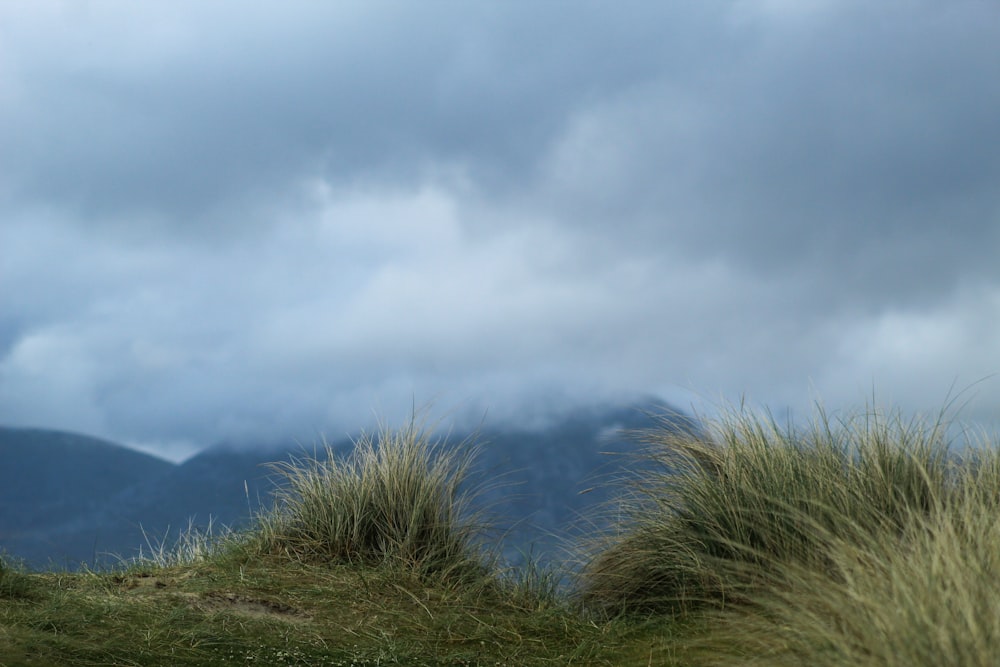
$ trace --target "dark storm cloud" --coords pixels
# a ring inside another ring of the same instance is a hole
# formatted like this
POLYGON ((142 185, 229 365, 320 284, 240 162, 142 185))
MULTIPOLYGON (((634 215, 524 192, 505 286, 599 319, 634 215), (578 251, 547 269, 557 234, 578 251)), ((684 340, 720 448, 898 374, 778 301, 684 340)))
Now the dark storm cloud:
POLYGON ((673 32, 652 29, 666 20, 638 4, 639 17, 595 5, 588 11, 569 11, 568 5, 545 6, 526 14, 523 7, 482 4, 402 3, 329 4, 285 3, 280 11, 248 7, 234 13, 215 3, 172 3, 148 10, 97 3, 31 18, 22 29, 5 31, 13 45, 9 75, 18 92, 6 110, 5 167, 22 196, 81 208, 98 218, 120 214, 197 215, 226 198, 272 197, 304 174, 322 174, 339 181, 369 177, 415 181, 433 163, 457 163, 496 183, 525 182, 538 155, 560 129, 567 111, 654 75, 665 58, 649 49, 673 32))
MULTIPOLYGON (((907 409, 937 408, 952 380, 967 384, 1000 369, 1000 271, 994 258, 1000 245, 1000 57, 1000 14, 992 3, 738 0, 716 3, 585 2, 515 3, 384 2, 279 4, 54 2, 0 6, 0 420, 76 429, 177 451, 215 440, 354 430, 380 405, 395 415, 417 400, 523 418, 525 405, 654 391, 689 399, 685 389, 803 407, 814 394, 838 405, 863 400, 874 384, 907 409)), ((985 399, 1000 395, 986 382, 985 399)))
POLYGON ((688 81, 666 77, 584 113, 551 164, 553 207, 600 226, 615 218, 641 222, 637 232, 624 237, 646 245, 652 238, 704 256, 721 256, 754 272, 810 275, 815 268, 833 296, 882 300, 911 292, 944 296, 962 276, 996 279, 995 256, 999 227, 996 183, 1000 177, 1000 128, 994 117, 1000 105, 1000 64, 994 44, 1000 25, 996 10, 981 3, 831 3, 827 9, 783 23, 780 16, 729 21, 735 46, 714 61, 717 69, 688 81), (839 272, 839 281, 827 281, 833 272, 839 272))

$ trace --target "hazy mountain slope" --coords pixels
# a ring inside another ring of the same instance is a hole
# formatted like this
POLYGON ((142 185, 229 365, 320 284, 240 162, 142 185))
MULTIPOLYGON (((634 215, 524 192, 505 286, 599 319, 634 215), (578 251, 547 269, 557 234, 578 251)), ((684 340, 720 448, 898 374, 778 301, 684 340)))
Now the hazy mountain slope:
MULTIPOLYGON (((290 455, 302 457, 303 447, 289 442, 262 447, 257 446, 217 445, 205 450, 142 487, 132 487, 119 494, 112 504, 121 509, 133 524, 142 526, 145 532, 160 539, 169 534, 175 538, 179 529, 186 529, 190 523, 201 528, 206 528, 210 520, 215 528, 239 528, 247 525, 253 515, 273 505, 273 491, 279 479, 269 464, 273 462, 287 460, 290 455)), ((351 443, 346 442, 339 446, 346 449, 351 443)), ((127 546, 135 547, 142 542, 135 542, 127 546)))
POLYGON ((94 503, 117 493, 138 481, 156 477, 174 468, 172 463, 106 441, 75 434, 37 429, 0 428, 0 525, 7 527, 19 526, 26 527, 56 519, 64 519, 91 509, 94 503))
MULTIPOLYGON (((24 558, 31 564, 44 567, 115 562, 116 557, 131 557, 148 538, 154 542, 173 539, 190 521, 204 528, 211 517, 216 526, 242 527, 248 523, 252 513, 271 506, 273 486, 279 479, 266 463, 323 454, 301 444, 276 443, 266 447, 233 444, 211 447, 178 466, 107 443, 61 433, 59 437, 23 436, 0 449, 0 548, 24 558)), ((485 429, 475 438, 481 450, 471 483, 481 488, 480 502, 494 520, 498 535, 504 535, 505 555, 516 563, 522 550, 554 553, 559 542, 554 535, 565 532, 582 518, 596 521, 601 504, 616 492, 609 479, 623 474, 636 460, 627 454, 639 448, 623 431, 651 426, 648 413, 662 414, 669 407, 651 401, 640 405, 613 405, 577 411, 556 419, 546 428, 533 430, 485 429)), ((333 444, 337 455, 346 455, 352 444, 346 439, 333 444)), ((466 434, 452 433, 448 442, 459 444, 466 434)))
POLYGON ((644 465, 634 432, 653 427, 664 416, 678 428, 690 428, 690 423, 670 406, 653 400, 625 406, 614 405, 574 411, 542 431, 488 431, 483 434, 483 449, 479 468, 486 478, 482 503, 495 515, 498 526, 506 532, 505 557, 516 564, 521 560, 521 552, 529 548, 537 555, 561 556, 566 537, 573 543, 580 533, 591 533, 603 525, 608 502, 623 491, 623 483, 635 468, 644 465))
MULTIPOLYGON (((174 468, 174 464, 107 441, 81 435, 57 431, 0 427, 0 548, 33 559, 51 553, 60 553, 67 545, 60 543, 54 530, 58 527, 78 523, 92 525, 92 516, 112 497, 130 487, 159 477, 174 468)), ((94 535, 90 534, 88 548, 93 549, 94 535)))

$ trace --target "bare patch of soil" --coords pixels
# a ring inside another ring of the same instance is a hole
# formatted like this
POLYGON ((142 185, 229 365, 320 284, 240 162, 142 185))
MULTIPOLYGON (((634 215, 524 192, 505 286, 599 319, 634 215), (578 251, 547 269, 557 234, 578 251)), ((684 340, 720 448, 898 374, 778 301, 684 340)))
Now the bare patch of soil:
POLYGON ((281 620, 289 622, 304 622, 309 620, 308 616, 300 610, 282 603, 269 600, 253 598, 229 592, 213 592, 205 595, 196 602, 194 606, 209 612, 229 612, 257 618, 267 618, 281 620))

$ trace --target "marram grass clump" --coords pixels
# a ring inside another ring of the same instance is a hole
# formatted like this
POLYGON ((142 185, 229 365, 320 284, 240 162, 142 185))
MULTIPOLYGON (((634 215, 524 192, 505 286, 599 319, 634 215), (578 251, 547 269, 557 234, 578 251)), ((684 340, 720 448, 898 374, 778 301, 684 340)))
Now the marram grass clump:
MULTIPOLYGON (((618 532, 598 542, 582 571, 580 588, 584 605, 606 611, 682 613, 705 608, 718 608, 752 599, 761 588, 775 586, 773 572, 787 566, 799 567, 833 580, 844 577, 837 561, 840 545, 866 545, 872 540, 893 540, 911 531, 914 517, 929 517, 969 491, 967 469, 953 453, 944 421, 903 420, 898 414, 885 415, 871 409, 835 422, 821 412, 813 424, 804 430, 779 424, 774 418, 739 410, 707 423, 700 434, 665 428, 646 433, 647 456, 659 466, 647 472, 615 511, 623 517, 618 532)), ((995 454, 983 451, 975 467, 985 473, 977 475, 977 486, 986 481, 994 487, 976 493, 997 493, 995 454)))
POLYGON ((274 511, 259 517, 258 539, 264 552, 285 554, 301 561, 372 565, 400 565, 419 572, 466 573, 484 568, 484 556, 477 543, 483 529, 472 507, 473 496, 466 487, 475 452, 467 441, 453 447, 433 438, 415 418, 405 426, 394 430, 384 426, 375 433, 361 434, 350 454, 341 457, 327 445, 325 459, 307 458, 273 465, 285 483, 277 493, 274 511))
POLYGON ((985 480, 978 472, 968 471, 957 484, 964 487, 985 482, 993 486, 992 499, 985 494, 961 491, 928 512, 913 510, 902 533, 874 532, 859 540, 831 539, 828 552, 833 572, 818 571, 795 563, 776 564, 762 587, 745 604, 707 615, 704 622, 713 629, 687 641, 687 664, 711 666, 757 664, 778 666, 852 667, 862 665, 889 667, 990 666, 1000 664, 1000 531, 996 478, 985 480))

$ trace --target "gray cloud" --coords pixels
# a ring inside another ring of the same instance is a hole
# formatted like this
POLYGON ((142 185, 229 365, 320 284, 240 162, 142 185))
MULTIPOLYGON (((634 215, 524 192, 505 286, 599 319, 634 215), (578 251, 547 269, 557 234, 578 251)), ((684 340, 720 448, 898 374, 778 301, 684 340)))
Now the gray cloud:
POLYGON ((739 38, 714 72, 684 82, 665 76, 636 93, 608 102, 578 117, 552 161, 549 190, 557 210, 572 209, 576 218, 604 225, 610 213, 641 222, 635 241, 663 240, 704 256, 720 255, 753 271, 801 271, 818 264, 825 272, 847 260, 860 284, 851 294, 852 299, 890 275, 902 275, 885 296, 897 296, 908 284, 924 291, 931 280, 949 289, 958 273, 973 269, 996 278, 992 251, 997 232, 995 184, 1000 165, 995 149, 1000 139, 992 114, 1000 102, 999 65, 989 55, 998 24, 991 11, 981 5, 917 6, 882 3, 876 7, 839 3, 845 10, 788 26, 754 23, 733 28, 739 38), (972 236, 984 241, 974 249, 965 242, 972 236))
MULTIPOLYGON (((907 409, 935 409, 955 379, 961 387, 1000 369, 1000 278, 994 257, 1000 244, 999 64, 994 56, 1000 14, 983 2, 790 3, 773 0, 691 4, 288 3, 232 10, 212 3, 10 5, 0 8, 0 400, 0 421, 78 429, 176 453, 216 440, 353 430, 370 422, 373 406, 400 414, 414 399, 505 419, 555 399, 571 402, 650 391, 688 402, 692 391, 804 409, 814 397, 853 406, 875 388, 907 409)), ((1000 385, 986 381, 969 415, 990 422, 1000 385)))

